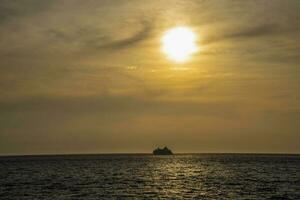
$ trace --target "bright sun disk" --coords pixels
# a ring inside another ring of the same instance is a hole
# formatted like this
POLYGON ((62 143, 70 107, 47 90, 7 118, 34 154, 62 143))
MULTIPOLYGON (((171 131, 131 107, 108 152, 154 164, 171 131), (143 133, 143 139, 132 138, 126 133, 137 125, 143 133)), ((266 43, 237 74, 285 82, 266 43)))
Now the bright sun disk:
POLYGON ((167 31, 164 35, 162 39, 162 49, 169 59, 170 59, 177 62, 183 62, 189 59, 192 54, 196 52, 197 52, 198 48, 196 42, 197 38, 195 33, 190 29, 186 27, 177 27, 167 31))

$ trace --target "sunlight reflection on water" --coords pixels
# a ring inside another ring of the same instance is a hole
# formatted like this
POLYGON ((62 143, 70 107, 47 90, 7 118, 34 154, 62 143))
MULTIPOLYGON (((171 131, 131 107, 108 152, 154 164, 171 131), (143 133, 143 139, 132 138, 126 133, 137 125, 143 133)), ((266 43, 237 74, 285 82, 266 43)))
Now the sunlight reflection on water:
POLYGON ((109 199, 113 198, 130 199, 134 198, 143 199, 195 198, 202 199, 300 199, 300 156, 248 155, 199 154, 195 155, 156 156, 146 155, 95 155, 61 156, 23 157, 0 157, 0 199, 101 199, 109 199))

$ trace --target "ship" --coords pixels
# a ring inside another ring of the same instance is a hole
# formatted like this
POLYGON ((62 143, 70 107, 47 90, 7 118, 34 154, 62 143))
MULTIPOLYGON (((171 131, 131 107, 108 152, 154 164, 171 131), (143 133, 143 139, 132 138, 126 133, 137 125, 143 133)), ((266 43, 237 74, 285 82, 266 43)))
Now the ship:
POLYGON ((161 149, 159 147, 154 150, 153 151, 153 155, 173 155, 172 151, 166 147, 165 147, 161 149))

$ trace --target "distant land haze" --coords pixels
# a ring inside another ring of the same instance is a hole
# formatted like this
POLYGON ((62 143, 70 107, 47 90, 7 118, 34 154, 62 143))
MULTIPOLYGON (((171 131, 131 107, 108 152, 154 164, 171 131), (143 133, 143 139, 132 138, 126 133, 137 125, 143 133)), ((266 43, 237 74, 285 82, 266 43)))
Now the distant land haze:
POLYGON ((0 155, 104 153, 151 153, 155 147, 168 145, 175 153, 205 152, 256 153, 300 153, 300 19, 300 1, 296 0, 229 1, 167 0, 97 1, 37 0, 0 1, 0 155))

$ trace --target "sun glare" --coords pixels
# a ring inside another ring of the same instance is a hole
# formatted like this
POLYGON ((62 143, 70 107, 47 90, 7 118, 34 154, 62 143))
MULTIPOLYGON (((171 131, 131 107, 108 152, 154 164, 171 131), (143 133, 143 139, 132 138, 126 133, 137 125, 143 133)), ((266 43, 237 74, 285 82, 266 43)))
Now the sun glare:
POLYGON ((195 33, 189 28, 185 27, 177 27, 167 31, 164 35, 162 39, 162 48, 163 52, 167 55, 168 58, 176 62, 184 62, 188 60, 193 53, 197 52, 198 48, 196 42, 197 38, 195 33))

